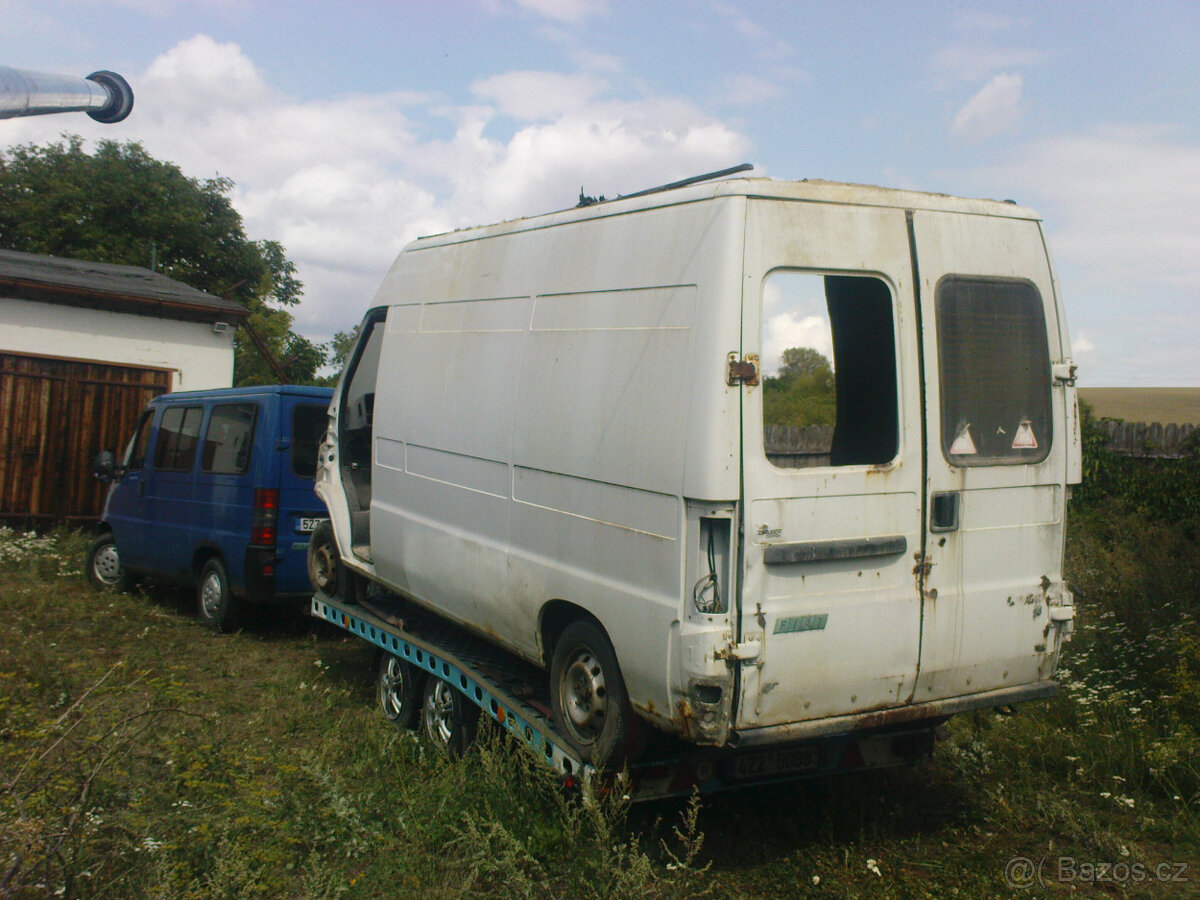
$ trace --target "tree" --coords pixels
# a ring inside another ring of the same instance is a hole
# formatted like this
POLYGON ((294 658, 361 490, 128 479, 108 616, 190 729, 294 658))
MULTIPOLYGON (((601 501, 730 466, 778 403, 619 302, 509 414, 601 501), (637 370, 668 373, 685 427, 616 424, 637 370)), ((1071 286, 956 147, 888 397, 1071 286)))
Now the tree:
POLYGON ((782 355, 782 365, 777 375, 763 378, 764 425, 803 426, 817 424, 834 424, 836 420, 836 384, 832 366, 824 355, 812 348, 787 348, 782 355))
MULTIPOLYGON (((101 141, 93 154, 86 153, 80 136, 68 135, 54 144, 19 146, 0 153, 0 246, 15 250, 151 268, 200 290, 240 302, 250 310, 250 321, 283 365, 290 382, 310 383, 324 360, 324 349, 291 330, 293 318, 286 308, 298 304, 303 288, 282 246, 274 241, 252 241, 245 235, 242 219, 227 197, 235 185, 229 178, 195 179, 187 176, 174 164, 154 159, 136 142, 101 141)), ((277 378, 252 344, 240 331, 235 340, 234 384, 273 383, 277 378)))
POLYGON ((828 376, 832 376, 832 368, 828 359, 817 350, 807 347, 789 348, 783 351, 781 358, 782 363, 778 377, 790 380, 801 376, 824 374, 828 376))

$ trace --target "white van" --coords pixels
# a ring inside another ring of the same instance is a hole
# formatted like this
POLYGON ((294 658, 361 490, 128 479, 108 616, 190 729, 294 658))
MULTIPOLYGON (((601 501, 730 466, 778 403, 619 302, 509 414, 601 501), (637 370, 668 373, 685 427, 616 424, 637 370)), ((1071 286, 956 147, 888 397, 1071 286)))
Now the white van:
POLYGON ((701 745, 751 747, 942 719, 956 712, 1046 696, 1074 614, 1062 573, 1065 499, 1081 474, 1074 373, 1057 287, 1038 215, 1018 205, 856 185, 741 178, 702 184, 417 240, 405 248, 383 282, 334 398, 317 481, 345 571, 414 601, 549 670, 551 705, 558 729, 586 762, 621 758, 635 748, 645 724, 701 745))

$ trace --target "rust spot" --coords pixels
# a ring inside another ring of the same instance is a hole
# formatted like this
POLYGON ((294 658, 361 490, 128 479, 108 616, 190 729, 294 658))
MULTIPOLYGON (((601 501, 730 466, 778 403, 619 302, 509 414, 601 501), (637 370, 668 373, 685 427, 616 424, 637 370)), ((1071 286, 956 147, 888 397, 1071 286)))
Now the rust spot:
POLYGON ((919 706, 905 706, 896 708, 882 709, 872 712, 866 713, 855 718, 847 730, 852 731, 865 730, 930 719, 932 725, 936 721, 944 720, 949 717, 934 715, 927 709, 919 706))
POLYGON ((686 698, 681 698, 676 706, 677 716, 672 723, 678 726, 680 736, 686 739, 692 739, 693 727, 693 712, 686 698))

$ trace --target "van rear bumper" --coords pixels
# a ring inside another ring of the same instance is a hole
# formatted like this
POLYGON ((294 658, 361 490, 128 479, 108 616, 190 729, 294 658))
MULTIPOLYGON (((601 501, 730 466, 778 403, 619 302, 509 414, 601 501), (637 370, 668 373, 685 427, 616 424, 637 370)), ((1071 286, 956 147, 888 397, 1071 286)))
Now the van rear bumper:
POLYGON ((1005 706, 1050 697, 1060 688, 1057 682, 1049 681, 932 701, 874 710, 867 712, 737 731, 730 739, 732 746, 749 747, 841 734, 856 733, 898 724, 915 724, 925 720, 943 719, 951 715, 976 709, 1005 706))
POLYGON ((251 603, 266 603, 275 599, 275 576, 276 556, 274 547, 248 546, 245 553, 244 581, 245 585, 245 599, 251 603))

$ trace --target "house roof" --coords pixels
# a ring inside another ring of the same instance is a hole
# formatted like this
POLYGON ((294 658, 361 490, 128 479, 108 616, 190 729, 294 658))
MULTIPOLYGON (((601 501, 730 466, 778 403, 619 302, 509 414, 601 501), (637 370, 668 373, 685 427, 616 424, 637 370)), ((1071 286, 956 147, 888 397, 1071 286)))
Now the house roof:
POLYGON ((241 304, 194 288, 156 272, 140 267, 102 263, 0 249, 0 296, 169 318, 205 321, 245 319, 250 313, 241 304))

